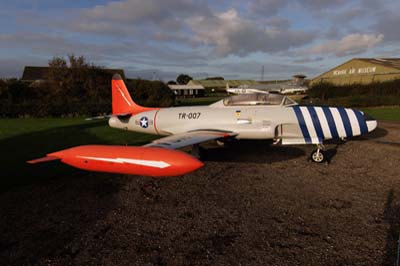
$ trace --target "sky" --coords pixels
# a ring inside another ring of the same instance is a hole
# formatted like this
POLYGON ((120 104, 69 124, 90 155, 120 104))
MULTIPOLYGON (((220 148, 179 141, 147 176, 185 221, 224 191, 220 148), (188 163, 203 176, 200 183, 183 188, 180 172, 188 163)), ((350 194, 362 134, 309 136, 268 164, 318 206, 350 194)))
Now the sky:
POLYGON ((124 69, 127 77, 168 80, 175 80, 178 74, 185 73, 197 79, 221 75, 227 79, 261 79, 264 67, 263 80, 288 79, 295 74, 304 74, 312 78, 354 57, 372 57, 376 58, 399 57, 400 53, 400 0, 252 0, 246 1, 226 0, 121 0, 117 1, 95 0, 70 1, 66 0, 0 0, 0 78, 21 77, 24 65, 46 66, 49 60, 55 56, 66 57, 71 54, 78 56, 83 55, 90 62, 104 67, 124 69))

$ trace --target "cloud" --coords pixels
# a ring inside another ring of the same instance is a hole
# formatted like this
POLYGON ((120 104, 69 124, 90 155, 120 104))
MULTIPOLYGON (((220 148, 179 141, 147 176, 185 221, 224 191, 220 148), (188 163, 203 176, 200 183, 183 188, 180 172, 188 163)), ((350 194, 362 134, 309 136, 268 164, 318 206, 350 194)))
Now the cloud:
POLYGON ((249 5, 249 11, 254 15, 260 15, 266 17, 277 15, 280 10, 290 5, 293 6, 301 7, 307 10, 318 11, 329 9, 333 9, 340 8, 349 3, 351 1, 345 0, 299 0, 295 1, 281 0, 253 0, 249 5))
POLYGON ((293 64, 277 63, 269 61, 267 62, 262 62, 249 60, 244 62, 236 63, 228 63, 214 64, 210 66, 212 69, 216 69, 214 73, 220 73, 216 75, 221 75, 227 78, 237 79, 243 77, 243 73, 247 73, 246 78, 255 79, 259 80, 261 77, 261 70, 264 65, 264 80, 285 79, 289 79, 292 75, 300 73, 309 76, 315 75, 320 70, 311 67, 299 64, 293 64))
POLYGON ((22 73, 25 65, 47 65, 48 61, 40 58, 29 56, 26 57, 22 58, 0 58, 0 77, 1 79, 6 78, 18 78, 22 77, 22 73))
POLYGON ((340 12, 334 13, 332 14, 333 16, 332 20, 337 24, 339 23, 339 24, 343 25, 347 24, 353 20, 362 18, 363 17, 368 15, 368 11, 364 8, 358 7, 354 8, 351 8, 344 10, 340 12))
POLYGON ((232 54, 241 56, 245 56, 254 52, 262 52, 271 53, 288 50, 289 48, 299 47, 312 41, 315 35, 301 30, 295 31, 287 29, 283 30, 272 27, 268 28, 263 28, 255 22, 241 18, 233 8, 225 12, 218 13, 211 17, 199 16, 192 17, 187 20, 189 25, 194 33, 194 41, 214 48, 215 54, 223 57, 232 54))
POLYGON ((378 22, 372 27, 377 31, 383 33, 385 37, 385 41, 392 42, 396 42, 400 41, 400 16, 390 11, 380 13, 378 20, 378 22))
POLYGON ((349 55, 353 55, 362 53, 368 50, 368 49, 376 46, 383 41, 385 35, 381 34, 365 34, 353 33, 355 34, 350 34, 344 37, 340 40, 331 40, 321 44, 313 47, 304 51, 304 54, 334 54, 340 57, 349 55))
POLYGON ((272 28, 277 29, 285 29, 285 30, 290 28, 290 23, 289 19, 281 17, 275 16, 270 18, 269 18, 265 20, 266 25, 267 25, 272 28))
POLYGON ((120 55, 129 51, 135 48, 139 49, 139 46, 135 46, 134 44, 119 43, 111 44, 98 44, 82 42, 78 40, 68 39, 60 34, 28 33, 21 33, 9 34, 0 34, 0 48, 24 50, 39 56, 49 56, 50 58, 55 55, 80 54, 87 56, 90 60, 97 59, 104 59, 108 56, 116 53, 120 55))
POLYGON ((249 9, 251 13, 261 15, 265 17, 275 15, 278 13, 278 10, 284 7, 288 4, 288 0, 255 0, 250 3, 249 8, 249 9))
POLYGON ((303 64, 317 62, 324 60, 324 58, 320 56, 316 56, 318 57, 304 57, 293 60, 294 63, 299 63, 303 64))
POLYGON ((110 2, 105 5, 98 5, 93 8, 86 9, 81 12, 81 17, 85 18, 89 21, 100 21, 104 23, 113 23, 122 26, 127 24, 131 27, 136 27, 148 23, 164 28, 172 30, 178 30, 182 25, 182 19, 183 19, 194 14, 205 14, 209 12, 208 7, 204 1, 186 0, 165 0, 161 1, 155 0, 148 0, 144 1, 140 0, 125 0, 123 1, 116 1, 110 2))
POLYGON ((347 0, 298 0, 298 3, 302 5, 304 8, 309 9, 318 10, 332 8, 339 8, 348 3, 350 2, 347 0))
MULTIPOLYGON (((385 53, 398 47, 400 40, 400 17, 394 13, 400 6, 399 2, 393 0, 381 2, 372 0, 257 0, 244 1, 174 0, 110 0, 75 2, 55 1, 45 0, 33 6, 24 0, 25 4, 12 4, 12 0, 6 0, 10 3, 0 11, 3 30, 0 34, 0 57, 6 65, 5 57, 26 58, 30 55, 35 55, 39 62, 46 62, 53 56, 65 56, 69 53, 85 56, 89 61, 105 66, 122 67, 136 73, 142 69, 152 77, 152 73, 157 70, 161 71, 159 76, 171 76, 181 72, 204 73, 218 73, 240 77, 250 77, 259 78, 260 68, 264 61, 283 62, 274 69, 269 69, 271 76, 287 76, 296 69, 289 67, 290 63, 317 65, 319 60, 328 65, 334 57, 358 54, 368 51, 372 54, 385 53), (260 60, 259 64, 245 63, 255 59, 260 60), (232 65, 226 65, 222 62, 232 62, 232 65)), ((7 64, 14 69, 19 61, 22 65, 23 59, 7 64)), ((7 68, 3 67, 1 71, 7 74, 7 68)), ((25 61, 30 64, 35 62, 25 61)))

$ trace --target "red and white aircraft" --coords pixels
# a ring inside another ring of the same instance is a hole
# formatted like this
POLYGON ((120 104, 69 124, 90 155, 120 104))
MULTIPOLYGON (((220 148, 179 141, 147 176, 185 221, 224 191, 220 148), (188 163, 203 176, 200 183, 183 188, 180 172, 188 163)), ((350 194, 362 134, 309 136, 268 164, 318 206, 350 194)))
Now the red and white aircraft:
POLYGON ((313 161, 319 163, 326 160, 323 144, 324 140, 348 138, 370 132, 376 128, 378 122, 370 118, 360 111, 353 109, 337 107, 300 106, 295 102, 283 95, 275 94, 252 94, 232 96, 207 106, 156 108, 142 107, 133 101, 121 77, 117 73, 112 80, 112 114, 108 122, 111 127, 132 131, 165 136, 142 147, 112 146, 101 145, 91 146, 80 146, 49 154, 45 157, 28 162, 34 163, 52 160, 60 160, 65 163, 85 170, 154 176, 172 176, 185 174, 202 167, 203 163, 191 155, 175 150, 183 147, 193 145, 196 149, 200 143, 211 140, 223 140, 227 138, 244 139, 270 139, 283 145, 300 144, 314 144, 318 148, 310 155, 313 161))

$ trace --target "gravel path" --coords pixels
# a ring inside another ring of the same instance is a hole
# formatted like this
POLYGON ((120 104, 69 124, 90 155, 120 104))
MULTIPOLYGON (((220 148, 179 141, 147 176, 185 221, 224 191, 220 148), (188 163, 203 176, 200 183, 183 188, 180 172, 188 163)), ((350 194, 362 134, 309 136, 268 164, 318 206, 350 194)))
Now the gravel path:
POLYGON ((393 265, 400 231, 400 123, 382 122, 373 134, 340 145, 332 144, 326 145, 332 158, 329 164, 316 164, 306 161, 314 146, 295 146, 291 147, 269 146, 263 142, 243 142, 225 147, 209 146, 206 155, 205 165, 201 170, 185 176, 162 180, 155 180, 144 177, 89 173, 76 170, 70 177, 56 177, 48 182, 24 187, 0 194, 0 265, 393 265))

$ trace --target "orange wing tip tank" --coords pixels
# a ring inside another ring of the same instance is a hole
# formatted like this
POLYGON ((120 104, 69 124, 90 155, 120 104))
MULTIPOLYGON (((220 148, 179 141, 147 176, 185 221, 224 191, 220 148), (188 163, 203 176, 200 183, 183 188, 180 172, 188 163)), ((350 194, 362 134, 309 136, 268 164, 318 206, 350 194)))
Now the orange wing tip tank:
POLYGON ((117 146, 95 145, 86 145, 71 148, 48 154, 46 157, 28 161, 30 164, 45 162, 55 160, 60 160, 64 163, 83 170, 104 172, 125 174, 140 175, 156 177, 166 177, 183 175, 194 171, 202 167, 203 163, 191 156, 181 151, 152 147, 117 146))

